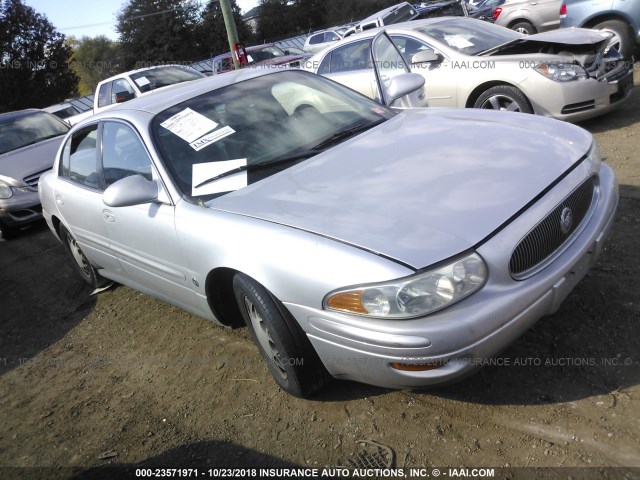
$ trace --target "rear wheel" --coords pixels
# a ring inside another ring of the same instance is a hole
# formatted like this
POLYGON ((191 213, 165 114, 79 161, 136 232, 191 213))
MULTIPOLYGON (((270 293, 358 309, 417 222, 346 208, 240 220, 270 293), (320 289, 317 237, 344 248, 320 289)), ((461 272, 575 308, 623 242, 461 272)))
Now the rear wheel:
POLYGON ((299 397, 307 397, 328 383, 330 377, 314 350, 305 334, 283 305, 262 286, 246 275, 238 273, 233 280, 233 287, 238 306, 256 344, 272 375, 281 388, 292 395, 299 397))
POLYGON ((100 276, 80 248, 72 234, 61 224, 59 228, 60 237, 67 253, 72 260, 74 267, 84 281, 93 288, 98 288, 107 284, 108 280, 100 276))
POLYGON ((536 29, 535 28, 531 23, 525 21, 521 21, 511 26, 511 29, 516 31, 527 35, 531 35, 536 33, 536 29))
POLYGON ((488 89, 478 97, 474 104, 474 108, 491 109, 527 113, 531 114, 534 113, 530 103, 524 94, 520 90, 515 87, 504 85, 500 85, 488 89))
POLYGON ((611 33, 613 35, 610 40, 606 50, 613 48, 617 50, 623 58, 630 58, 633 52, 635 46, 633 36, 631 30, 627 24, 619 20, 609 20, 600 23, 593 26, 594 29, 600 30, 611 33))

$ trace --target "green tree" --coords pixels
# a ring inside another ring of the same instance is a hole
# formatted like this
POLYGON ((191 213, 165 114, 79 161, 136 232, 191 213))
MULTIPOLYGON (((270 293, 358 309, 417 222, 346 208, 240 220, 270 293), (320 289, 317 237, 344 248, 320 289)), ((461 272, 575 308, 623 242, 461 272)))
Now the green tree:
POLYGON ((129 0, 118 14, 116 28, 122 48, 123 69, 128 69, 163 63, 183 62, 194 58, 194 48, 199 6, 192 2, 177 2, 173 0, 129 0))
MULTIPOLYGON (((214 55, 229 51, 229 46, 227 34, 221 7, 218 0, 210 0, 203 11, 201 22, 198 27, 198 50, 202 56, 214 55)), ((239 40, 246 45, 250 44, 253 39, 252 33, 243 20, 240 7, 237 5, 236 0, 231 0, 231 5, 239 40)))
POLYGON ((44 107, 51 104, 60 102, 75 92, 78 79, 68 66, 72 48, 65 44, 65 36, 57 31, 47 18, 19 0, 7 0, 0 4, 0 85, 2 85, 2 95, 0 99, 0 111, 7 111, 31 107, 44 107))
POLYGON ((78 91, 79 95, 86 95, 94 92, 97 85, 100 81, 116 74, 122 70, 119 44, 112 41, 106 36, 98 36, 93 38, 87 37, 83 37, 79 41, 74 39, 73 53, 71 61, 71 66, 73 70, 79 78, 78 91))
POLYGON ((286 35, 293 34, 297 31, 296 25, 295 12, 294 8, 289 4, 288 0, 261 0, 261 13, 258 20, 257 35, 258 39, 262 41, 281 37, 286 35))

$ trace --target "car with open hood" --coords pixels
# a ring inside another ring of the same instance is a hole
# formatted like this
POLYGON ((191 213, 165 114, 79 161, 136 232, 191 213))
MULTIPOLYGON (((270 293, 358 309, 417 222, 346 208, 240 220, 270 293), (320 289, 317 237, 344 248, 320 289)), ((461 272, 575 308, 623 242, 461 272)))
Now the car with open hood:
POLYGON ((451 381, 476 369, 482 360, 502 350, 542 316, 554 312, 599 256, 619 199, 614 173, 601 159, 592 135, 575 125, 530 115, 474 110, 416 108, 390 109, 403 97, 421 89, 420 76, 392 69, 384 54, 395 47, 385 35, 379 35, 373 46, 384 105, 330 80, 298 69, 245 69, 170 88, 152 97, 136 99, 75 126, 60 147, 53 171, 41 178, 40 193, 48 226, 62 242, 78 272, 92 286, 109 279, 148 293, 224 326, 247 325, 274 379, 287 393, 308 396, 333 377, 393 388, 415 388, 451 381))
MULTIPOLYGON (((298 67, 303 60, 311 56, 311 54, 291 54, 274 44, 266 44, 246 47, 247 61, 247 66, 261 66, 268 65, 285 68, 286 67, 298 67)), ((226 53, 214 57, 211 62, 213 75, 229 72, 235 70, 231 53, 226 53)))
MULTIPOLYGON (((471 18, 457 17, 444 17, 416 21, 385 27, 386 31, 403 53, 412 70, 424 76, 429 105, 460 108, 471 107, 532 113, 563 120, 578 121, 606 113, 624 102, 633 87, 632 64, 623 61, 614 49, 607 49, 609 34, 583 29, 570 29, 551 31, 528 36, 499 26, 471 18)), ((328 77, 375 99, 376 82, 371 59, 371 41, 379 30, 358 34, 338 42, 304 63, 304 68, 328 77)))

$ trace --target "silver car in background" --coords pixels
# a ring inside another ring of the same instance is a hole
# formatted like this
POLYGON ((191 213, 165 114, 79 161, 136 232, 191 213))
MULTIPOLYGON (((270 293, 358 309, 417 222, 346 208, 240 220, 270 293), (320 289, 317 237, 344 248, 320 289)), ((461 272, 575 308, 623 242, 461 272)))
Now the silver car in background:
POLYGON ((52 168, 55 155, 69 126, 54 115, 35 109, 0 114, 0 228, 3 238, 7 239, 16 235, 22 226, 42 218, 37 188, 40 176, 52 168))
MULTIPOLYGON (((414 388, 450 381, 478 367, 480 360, 505 348, 542 316, 554 312, 597 259, 614 216, 618 197, 614 172, 602 161, 591 134, 570 124, 527 115, 474 110, 414 109, 394 111, 336 83, 305 71, 246 69, 175 87, 107 111, 75 127, 62 145, 53 171, 42 178, 40 193, 48 226, 65 246, 80 274, 93 286, 107 278, 155 296, 222 325, 246 324, 278 385, 295 396, 309 396, 333 377, 393 388, 414 388)), ((377 73, 388 103, 408 92, 415 76, 382 68, 377 73)), ((385 36, 374 39, 374 59, 392 43, 385 36)))
MULTIPOLYGON (((480 108, 530 113, 570 121, 579 121, 606 113, 622 103, 628 96, 633 86, 632 65, 621 60, 614 50, 605 56, 609 35, 594 31, 579 29, 553 31, 527 36, 508 29, 475 19, 456 17, 443 17, 416 21, 385 27, 386 31, 403 53, 412 70, 424 76, 429 106, 436 107, 480 108)), ((352 36, 337 43, 317 54, 304 63, 304 68, 337 81, 375 99, 376 81, 373 73, 370 50, 371 41, 380 29, 352 36)))
POLYGON ((560 8, 563 0, 507 0, 502 4, 493 10, 493 19, 495 24, 509 28, 524 34, 529 35, 559 28, 560 24, 560 8))

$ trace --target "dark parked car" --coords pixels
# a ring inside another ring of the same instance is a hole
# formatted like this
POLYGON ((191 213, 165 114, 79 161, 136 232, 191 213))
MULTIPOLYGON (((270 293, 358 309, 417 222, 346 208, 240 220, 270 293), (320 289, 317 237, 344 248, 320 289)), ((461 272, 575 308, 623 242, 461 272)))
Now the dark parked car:
POLYGON ((581 27, 607 31, 612 34, 610 46, 617 49, 623 57, 630 58, 640 44, 640 0, 611 0, 607 2, 596 3, 590 0, 564 0, 560 8, 561 28, 568 27, 581 27))
POLYGON ((4 238, 14 236, 22 225, 41 219, 41 211, 37 188, 41 174, 51 169, 55 156, 63 137, 69 129, 68 125, 54 115, 40 110, 33 109, 0 114, 0 229, 4 238))

